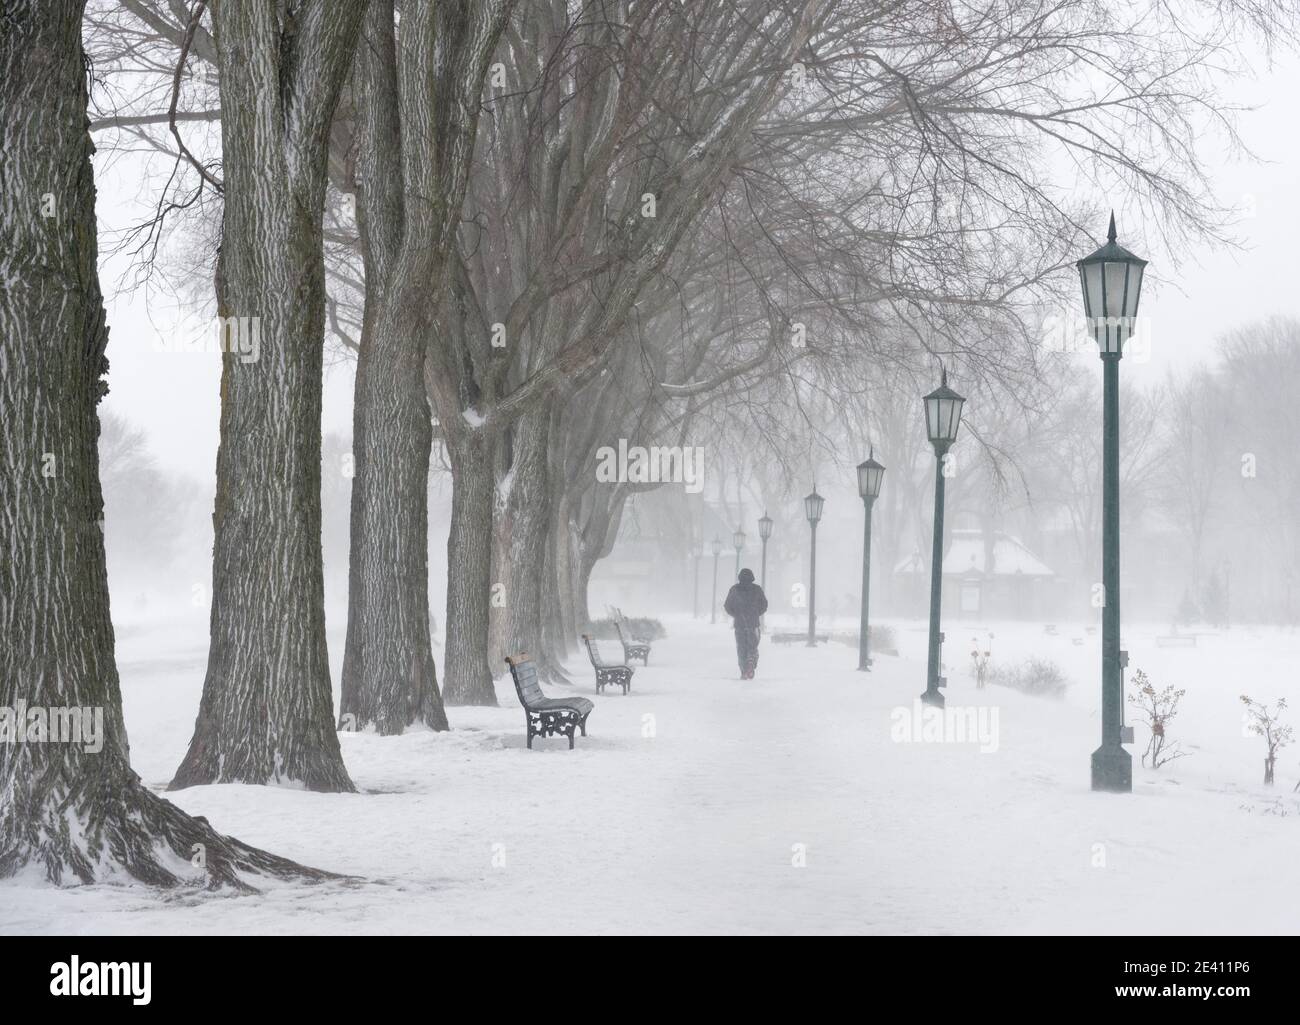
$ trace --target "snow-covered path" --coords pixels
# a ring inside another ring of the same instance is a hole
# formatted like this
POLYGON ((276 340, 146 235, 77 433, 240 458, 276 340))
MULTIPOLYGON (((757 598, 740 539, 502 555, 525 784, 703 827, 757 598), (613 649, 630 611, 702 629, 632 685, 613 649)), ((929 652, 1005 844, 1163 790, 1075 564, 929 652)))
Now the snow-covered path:
MULTIPOLYGON (((848 647, 763 646, 758 680, 738 681, 729 630, 677 619, 626 697, 617 691, 595 697, 589 668, 572 660, 576 691, 596 700, 587 738, 571 753, 562 738, 524 747, 523 717, 507 678, 498 682, 498 709, 451 709, 452 734, 343 735, 344 754, 361 794, 325 795, 265 787, 203 787, 173 795, 180 805, 249 842, 365 881, 346 885, 272 887, 262 897, 157 897, 135 886, 56 891, 15 883, 0 888, 0 930, 27 932, 919 932, 1294 932, 1300 928, 1300 880, 1293 869, 1300 825, 1292 768, 1280 767, 1277 789, 1258 788, 1259 741, 1241 739, 1232 679, 1188 698, 1188 732, 1203 750, 1157 774, 1136 768, 1133 796, 1097 795, 1088 790, 1088 755, 1097 740, 1093 651, 1064 651, 1080 667, 1066 701, 1034 699, 997 687, 977 691, 960 664, 949 669, 949 704, 997 710, 997 750, 981 753, 978 743, 902 743, 891 739, 891 721, 924 687, 920 628, 900 630, 903 658, 880 656, 871 675, 855 672, 856 652, 848 647)), ((202 678, 203 647, 181 639, 169 653, 156 633, 119 643, 135 766, 148 783, 162 786, 185 748, 202 678)), ((1213 651, 1175 655, 1205 667, 1213 651)))

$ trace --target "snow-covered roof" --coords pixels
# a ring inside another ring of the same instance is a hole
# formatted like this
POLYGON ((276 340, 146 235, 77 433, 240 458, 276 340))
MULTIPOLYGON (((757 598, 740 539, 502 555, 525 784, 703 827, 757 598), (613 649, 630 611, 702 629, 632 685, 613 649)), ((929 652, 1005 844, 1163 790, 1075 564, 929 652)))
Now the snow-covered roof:
MULTIPOLYGON (((995 534, 992 546, 992 566, 986 569, 985 562, 988 551, 985 534, 978 530, 953 530, 951 542, 943 561, 943 574, 948 575, 961 575, 975 573, 983 575, 1040 577, 1055 576, 1054 571, 1035 556, 1018 538, 999 532, 995 534)), ((926 567, 918 550, 896 564, 894 571, 897 574, 922 573, 926 567)))

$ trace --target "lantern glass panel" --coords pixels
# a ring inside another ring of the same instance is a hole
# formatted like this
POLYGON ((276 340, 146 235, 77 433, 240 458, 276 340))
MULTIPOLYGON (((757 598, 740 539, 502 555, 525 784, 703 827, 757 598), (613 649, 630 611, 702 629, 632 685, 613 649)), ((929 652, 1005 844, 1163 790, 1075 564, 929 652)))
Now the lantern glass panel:
POLYGON ((1106 244, 1089 256, 1078 262, 1086 317, 1089 329, 1102 354, 1117 356, 1122 354, 1123 346, 1133 335, 1139 304, 1146 262, 1117 244, 1114 220, 1112 216, 1106 244))
POLYGON ((875 498, 879 496, 884 467, 877 463, 872 458, 858 466, 858 483, 860 496, 864 498, 875 498))
POLYGON ((824 498, 814 491, 805 498, 805 505, 807 518, 810 523, 816 523, 821 519, 824 498))
POLYGON ((1120 318, 1127 315, 1125 311, 1128 288, 1128 263, 1111 262, 1102 265, 1104 269, 1105 314, 1106 318, 1120 318))
POLYGON ((960 423, 961 411, 964 399, 949 390, 947 394, 930 395, 925 398, 928 437, 932 443, 950 443, 956 440, 960 423))
POLYGON ((1128 289, 1124 316, 1131 319, 1137 316, 1145 267, 1139 263, 1129 264, 1128 279, 1128 289))
POLYGON ((1084 297, 1085 315, 1090 318, 1101 314, 1102 306, 1102 265, 1098 263, 1081 265, 1081 278, 1084 297))
POLYGON ((772 533, 773 521, 766 515, 759 520, 759 527, 760 537, 765 540, 770 539, 772 533))

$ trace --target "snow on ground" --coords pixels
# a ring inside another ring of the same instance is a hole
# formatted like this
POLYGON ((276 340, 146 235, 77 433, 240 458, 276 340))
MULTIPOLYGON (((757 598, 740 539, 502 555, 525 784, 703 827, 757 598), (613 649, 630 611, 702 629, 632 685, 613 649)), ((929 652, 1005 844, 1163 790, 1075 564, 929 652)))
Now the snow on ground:
MULTIPOLYGON (((344 755, 360 794, 327 795, 255 786, 199 787, 171 796, 224 832, 306 863, 361 878, 353 884, 270 886, 261 896, 159 895, 137 886, 55 889, 8 883, 0 891, 0 931, 68 933, 750 932, 754 933, 1295 932, 1300 928, 1300 883, 1293 854, 1300 844, 1300 746, 1282 751, 1276 788, 1262 787, 1263 742, 1243 734, 1239 695, 1296 697, 1300 634, 1243 627, 1199 639, 1196 648, 1156 648, 1157 627, 1126 629, 1132 668, 1189 690, 1174 732, 1195 754, 1155 773, 1136 764, 1132 796, 1091 793, 1088 756, 1098 743, 1099 638, 1064 624, 1054 637, 1037 626, 948 624, 948 706, 983 707, 986 726, 997 712, 996 750, 981 754, 979 743, 898 742, 894 709, 907 710, 924 686, 924 623, 896 623, 901 657, 879 656, 872 674, 859 673, 850 646, 762 645, 758 679, 739 681, 729 628, 675 618, 626 698, 618 691, 596 697, 586 658, 569 662, 579 692, 596 700, 587 736, 571 753, 561 738, 524 745, 523 718, 508 678, 498 681, 499 709, 450 708, 451 734, 342 735, 344 755), (995 686, 978 691, 966 670, 970 638, 992 631, 995 663, 1038 654, 1057 660, 1074 683, 1064 701, 1033 698, 995 686)), ((119 633, 119 653, 134 766, 148 784, 163 788, 188 743, 202 683, 206 637, 191 628, 119 633)), ((343 638, 330 637, 337 662, 343 638)))

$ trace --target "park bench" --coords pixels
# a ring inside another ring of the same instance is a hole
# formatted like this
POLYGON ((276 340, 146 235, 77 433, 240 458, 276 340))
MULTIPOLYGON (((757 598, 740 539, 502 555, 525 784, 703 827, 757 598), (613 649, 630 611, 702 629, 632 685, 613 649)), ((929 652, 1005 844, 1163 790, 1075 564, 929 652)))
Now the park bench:
POLYGON ((569 748, 573 750, 575 729, 586 737, 586 721, 594 705, 589 699, 581 697, 549 698, 540 690, 535 663, 525 655, 506 657, 518 697, 526 713, 527 733, 527 745, 530 750, 534 736, 564 735, 568 737, 569 748))
POLYGON ((652 636, 637 635, 633 630, 631 622, 619 606, 606 606, 609 617, 626 630, 626 637, 630 637, 632 642, 648 646, 654 641, 652 636))
POLYGON ((1157 647, 1197 647, 1197 634, 1171 634, 1173 635, 1156 636, 1155 641, 1157 647))
POLYGON ((617 665, 605 662, 601 655, 596 640, 589 634, 583 634, 582 637, 587 649, 591 663, 596 674, 596 688, 599 695, 605 686, 617 685, 622 687, 625 696, 629 691, 633 672, 633 668, 625 664, 617 665))
POLYGON ((625 664, 635 658, 639 658, 643 661, 643 665, 648 665, 648 658, 651 647, 649 643, 635 640, 629 641, 624 630, 624 624, 622 618, 616 618, 615 627, 623 649, 625 664))

